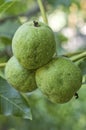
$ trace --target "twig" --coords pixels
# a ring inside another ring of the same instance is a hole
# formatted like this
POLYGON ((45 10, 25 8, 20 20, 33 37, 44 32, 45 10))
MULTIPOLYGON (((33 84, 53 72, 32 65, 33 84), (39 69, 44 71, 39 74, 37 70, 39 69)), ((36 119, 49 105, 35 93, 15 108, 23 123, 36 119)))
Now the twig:
POLYGON ((42 15, 43 20, 47 25, 48 23, 48 21, 45 10, 42 0, 37 0, 38 2, 39 7, 42 15))
POLYGON ((84 51, 77 51, 79 52, 70 53, 63 55, 69 57, 70 57, 74 56, 78 54, 80 54, 84 51))
POLYGON ((6 63, 0 63, 0 68, 1 68, 5 67, 6 63))
POLYGON ((86 58, 86 51, 84 52, 83 52, 79 54, 75 55, 77 56, 71 57, 69 58, 74 62, 75 62, 83 58, 86 58))

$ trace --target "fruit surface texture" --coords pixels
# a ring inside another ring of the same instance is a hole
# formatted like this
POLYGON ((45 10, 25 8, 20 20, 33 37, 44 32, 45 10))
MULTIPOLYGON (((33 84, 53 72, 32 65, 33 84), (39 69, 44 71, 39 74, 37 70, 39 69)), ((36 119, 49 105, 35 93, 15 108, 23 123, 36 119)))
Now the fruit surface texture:
POLYGON ((35 69, 40 67, 41 66, 42 66, 47 63, 51 60, 53 55, 55 52, 56 45, 53 31, 51 29, 49 26, 43 23, 39 22, 27 22, 20 26, 14 35, 12 42, 12 48, 14 56, 16 57, 21 64, 23 66, 28 69, 35 69))
POLYGON ((49 100, 55 103, 64 103, 68 102, 79 89, 81 87, 82 81, 82 76, 81 71, 78 66, 77 66, 71 61, 67 58, 63 57, 60 57, 53 59, 51 62, 37 70, 36 75, 36 81, 39 88, 43 93, 44 94, 48 97, 49 100))
POLYGON ((6 79, 8 82, 10 84, 16 89, 22 92, 30 92, 36 89, 37 88, 35 80, 35 73, 24 68, 20 65, 17 59, 13 56, 14 57, 11 57, 9 61, 7 63, 5 69, 5 75, 6 79))

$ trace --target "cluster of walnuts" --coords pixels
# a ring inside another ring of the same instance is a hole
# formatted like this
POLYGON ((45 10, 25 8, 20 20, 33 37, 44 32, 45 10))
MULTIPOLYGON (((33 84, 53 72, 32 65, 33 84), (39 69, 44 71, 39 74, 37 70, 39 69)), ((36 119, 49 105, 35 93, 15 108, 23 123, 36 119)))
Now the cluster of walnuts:
POLYGON ((63 103, 68 102, 79 89, 81 87, 82 81, 82 75, 80 70, 78 66, 77 66, 69 59, 65 57, 61 56, 56 58, 54 57, 53 56, 56 50, 56 44, 54 34, 51 28, 47 25, 41 22, 31 21, 33 22, 27 22, 20 26, 14 35, 12 42, 12 45, 13 55, 9 60, 6 65, 5 70, 5 75, 7 82, 13 86, 13 87, 19 91, 24 92, 31 92, 35 90, 37 88, 39 88, 42 92, 51 102, 58 103, 63 103))

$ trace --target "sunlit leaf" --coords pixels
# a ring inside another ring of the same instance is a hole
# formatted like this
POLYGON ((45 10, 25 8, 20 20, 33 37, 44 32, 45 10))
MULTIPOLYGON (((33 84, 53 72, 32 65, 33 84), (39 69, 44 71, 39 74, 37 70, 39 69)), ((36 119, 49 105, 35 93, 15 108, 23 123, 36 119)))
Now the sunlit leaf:
POLYGON ((15 1, 11 0, 10 1, 6 1, 2 4, 0 6, 0 15, 1 17, 3 13, 7 11, 5 10, 7 10, 17 1, 13 0, 15 1))
POLYGON ((28 10, 28 3, 27 2, 29 1, 25 0, 16 0, 14 4, 11 5, 5 13, 8 15, 16 15, 24 13, 28 10), (21 8, 22 9, 19 8, 20 6, 21 8))

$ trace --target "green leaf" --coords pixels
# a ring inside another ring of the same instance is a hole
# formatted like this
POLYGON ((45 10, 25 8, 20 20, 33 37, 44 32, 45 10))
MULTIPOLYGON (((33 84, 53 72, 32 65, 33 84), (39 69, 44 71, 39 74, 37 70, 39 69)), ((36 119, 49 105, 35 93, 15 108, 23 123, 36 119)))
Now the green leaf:
POLYGON ((27 100, 27 98, 25 94, 21 94, 9 85, 4 79, 0 78, 0 112, 1 116, 2 114, 6 116, 14 116, 21 117, 27 119, 32 119, 31 111, 30 108, 29 104, 27 100))
POLYGON ((6 1, 4 0, 0 0, 0 6, 6 1))
MULTIPOLYGON (((7 45, 11 45, 12 41, 12 39, 5 37, 0 37, 0 43, 2 46, 2 43, 5 48, 6 46, 7 45)), ((0 48, 1 48, 1 47, 0 46, 0 48)))
POLYGON ((3 0, 5 1, 1 0, 0 3, 0 20, 1 22, 7 19, 8 19, 12 18, 10 19, 16 18, 17 20, 18 16, 21 16, 28 13, 31 8, 32 10, 32 8, 34 1, 35 0, 3 0), (21 8, 22 9, 19 8, 20 6, 21 8))
POLYGON ((54 6, 64 5, 66 7, 70 5, 71 4, 71 0, 48 0, 48 2, 54 6))
POLYGON ((21 0, 23 1, 19 0, 17 0, 13 3, 15 4, 13 4, 9 7, 5 13, 8 15, 16 15, 27 12, 29 4, 28 6, 28 0, 21 0), (19 8, 20 6, 21 8, 22 9, 19 8))
POLYGON ((33 5, 34 0, 5 0, 5 2, 0 6, 1 18, 2 16, 6 16, 9 15, 7 16, 11 15, 11 16, 20 14, 25 13, 27 12, 30 7, 31 9, 31 3, 33 5), (21 8, 22 9, 19 8, 20 6, 21 8))
POLYGON ((21 25, 20 22, 19 22, 16 20, 11 20, 13 21, 8 20, 7 21, 2 23, 1 25, 0 23, 0 37, 4 37, 10 39, 12 39, 13 36, 18 27, 21 25))
POLYGON ((5 79, 4 72, 4 68, 0 68, 0 78, 3 77, 1 78, 5 79))
POLYGON ((86 59, 85 59, 83 60, 79 63, 80 70, 81 69, 82 70, 82 74, 85 75, 86 75, 86 59))
POLYGON ((0 15, 1 17, 3 13, 7 11, 5 10, 7 10, 17 1, 13 0, 15 1, 12 0, 8 0, 4 2, 4 3, 0 5, 0 11, 1 13, 0 15))

